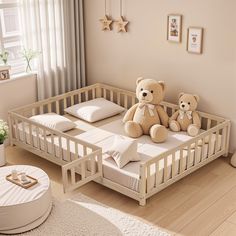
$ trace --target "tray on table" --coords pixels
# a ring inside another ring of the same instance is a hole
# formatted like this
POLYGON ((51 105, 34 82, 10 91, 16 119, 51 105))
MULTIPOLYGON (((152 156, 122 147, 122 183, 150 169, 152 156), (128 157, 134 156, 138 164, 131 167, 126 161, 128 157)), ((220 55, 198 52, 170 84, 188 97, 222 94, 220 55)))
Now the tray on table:
POLYGON ((18 180, 16 180, 12 178, 12 174, 10 174, 6 176, 6 180, 7 180, 23 188, 27 189, 33 186, 38 183, 38 180, 28 175, 26 175, 26 176, 30 182, 31 183, 23 184, 23 180, 22 182, 20 178, 21 173, 19 173, 18 176, 18 180))

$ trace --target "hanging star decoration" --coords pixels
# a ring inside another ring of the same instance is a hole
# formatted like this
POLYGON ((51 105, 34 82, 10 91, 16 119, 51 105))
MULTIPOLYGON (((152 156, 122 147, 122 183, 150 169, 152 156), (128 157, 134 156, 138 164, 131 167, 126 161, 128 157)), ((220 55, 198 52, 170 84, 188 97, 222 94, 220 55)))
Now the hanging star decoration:
POLYGON ((127 25, 129 22, 124 20, 124 19, 121 15, 120 18, 116 23, 117 25, 117 32, 127 32, 127 25))
POLYGON ((112 20, 110 19, 109 18, 106 14, 103 19, 100 19, 100 21, 102 24, 102 30, 104 31, 109 30, 107 31, 111 31, 111 28, 112 20))

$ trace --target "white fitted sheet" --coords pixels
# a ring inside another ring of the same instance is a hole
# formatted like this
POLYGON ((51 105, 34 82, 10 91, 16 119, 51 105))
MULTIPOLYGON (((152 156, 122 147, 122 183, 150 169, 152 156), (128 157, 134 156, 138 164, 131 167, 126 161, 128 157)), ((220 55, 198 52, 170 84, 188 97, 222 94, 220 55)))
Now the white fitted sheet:
MULTIPOLYGON (((109 148, 113 142, 115 135, 120 135, 128 139, 124 131, 122 120, 123 115, 119 115, 91 124, 67 114, 64 116, 76 123, 77 127, 74 129, 65 133, 96 145, 102 148, 104 154, 109 148)), ((103 156, 103 177, 135 191, 139 191, 140 171, 140 162, 131 162, 129 163, 121 169, 118 168, 114 160, 105 154, 103 156)), ((168 131, 168 138, 166 142, 158 144, 152 142, 149 136, 145 135, 137 139, 138 141, 138 152, 141 158, 141 162, 149 160, 166 151, 176 147, 181 144, 193 138, 186 134, 186 132, 176 132, 168 131)), ((199 144, 196 156, 194 148, 190 150, 190 157, 188 157, 188 150, 183 150, 183 157, 182 168, 185 169, 188 167, 193 165, 195 157, 197 158, 196 162, 200 162, 202 149, 203 148, 203 160, 207 158, 208 151, 211 156, 215 150, 216 136, 213 134, 211 141, 211 150, 207 150, 209 146, 207 142, 203 147, 199 144)), ((158 185, 163 182, 164 174, 164 160, 159 160, 159 171, 156 175, 156 169, 154 164, 150 168, 151 180, 149 183, 149 188, 153 188, 156 181, 158 185)), ((47 149, 50 154, 54 148, 57 157, 59 157, 59 144, 58 137, 54 136, 54 147, 52 144, 51 136, 47 136, 47 149)), ((171 178, 172 172, 172 157, 170 156, 167 161, 167 169, 168 167, 167 179, 171 178)), ((180 156, 178 151, 175 157, 175 176, 178 172, 180 167, 180 156)), ((66 140, 62 139, 63 155, 63 160, 68 161, 68 153, 66 149, 66 140)), ((29 132, 27 127, 25 127, 25 136, 28 143, 30 139, 29 132)), ((74 156, 75 152, 73 143, 70 144, 70 155, 74 156)), ((40 136, 40 146, 43 151, 44 149, 44 144, 43 137, 40 136)), ((34 145, 37 145, 37 140, 36 133, 33 131, 33 137, 34 145)), ((19 125, 19 130, 20 138, 23 139, 22 125, 19 125)), ((219 135, 217 151, 221 146, 221 136, 219 135)), ((82 155, 82 149, 79 148, 79 155, 82 155)))

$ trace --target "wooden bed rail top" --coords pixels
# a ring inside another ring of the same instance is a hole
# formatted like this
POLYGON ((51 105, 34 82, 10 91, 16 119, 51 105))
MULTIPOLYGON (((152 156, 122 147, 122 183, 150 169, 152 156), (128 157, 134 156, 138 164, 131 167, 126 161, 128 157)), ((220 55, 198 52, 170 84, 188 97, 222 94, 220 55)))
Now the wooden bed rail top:
POLYGON ((158 161, 174 153, 175 152, 185 148, 186 147, 187 147, 194 143, 197 144, 198 141, 210 135, 218 130, 223 128, 227 125, 230 125, 230 120, 227 120, 222 123, 210 129, 187 141, 186 141, 182 144, 181 144, 174 148, 168 150, 151 159, 151 160, 144 161, 140 163, 141 166, 145 166, 150 165, 157 162, 158 161))
MULTIPOLYGON (((91 85, 72 91, 43 100, 27 105, 14 109, 10 111, 15 113, 29 109, 32 109, 37 108, 44 105, 65 99, 65 98, 70 97, 79 93, 81 93, 92 90, 96 90, 98 94, 97 94, 96 98, 97 97, 102 94, 102 90, 105 90, 110 91, 114 93, 122 94, 136 99, 136 95, 135 92, 130 91, 114 87, 113 86, 101 83, 98 83, 91 85)), ((219 116, 199 111, 198 111, 200 115, 202 118, 206 118, 214 120, 218 122, 222 122, 226 120, 226 119, 219 116)), ((178 109, 178 105, 163 101, 161 104, 162 105, 172 109, 177 110, 178 109)))
POLYGON ((18 118, 18 120, 29 124, 36 127, 43 129, 50 132, 50 133, 61 137, 69 140, 70 141, 80 144, 92 149, 93 151, 98 150, 102 149, 101 148, 95 145, 85 141, 78 138, 76 138, 58 130, 51 128, 49 128, 34 121, 28 119, 18 114, 16 114, 12 112, 8 112, 9 116, 11 116, 14 120, 14 118, 18 118))

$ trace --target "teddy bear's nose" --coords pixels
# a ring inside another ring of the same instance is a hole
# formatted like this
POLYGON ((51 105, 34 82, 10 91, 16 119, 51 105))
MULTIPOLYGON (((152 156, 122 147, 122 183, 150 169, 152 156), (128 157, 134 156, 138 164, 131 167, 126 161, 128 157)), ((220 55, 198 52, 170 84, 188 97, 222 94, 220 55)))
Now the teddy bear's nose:
POLYGON ((185 105, 184 104, 181 105, 184 109, 185 105))
POLYGON ((147 95, 147 93, 145 92, 143 92, 143 96, 146 97, 147 95))

